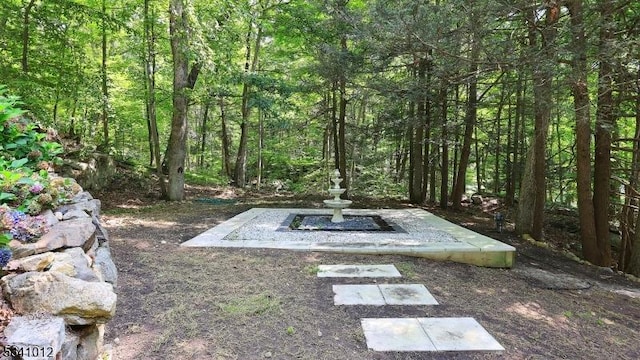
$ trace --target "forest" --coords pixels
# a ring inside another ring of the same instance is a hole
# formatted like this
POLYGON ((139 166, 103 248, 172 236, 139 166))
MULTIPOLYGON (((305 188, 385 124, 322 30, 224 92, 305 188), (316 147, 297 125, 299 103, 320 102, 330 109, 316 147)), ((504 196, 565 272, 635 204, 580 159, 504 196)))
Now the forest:
POLYGON ((339 169, 349 194, 404 197, 414 204, 430 203, 459 210, 464 198, 474 193, 496 196, 516 211, 516 231, 542 241, 545 210, 553 208, 577 209, 583 257, 591 263, 640 275, 640 226, 638 206, 640 175, 640 3, 629 0, 431 0, 427 1, 339 0, 5 0, 0 3, 0 92, 16 97, 43 126, 55 127, 60 137, 76 144, 73 156, 82 157, 95 152, 107 153, 156 177, 163 196, 169 200, 183 200, 185 180, 240 187, 276 186, 298 192, 325 190, 332 169, 339 169), (621 248, 613 254, 610 242, 611 228, 621 234, 621 248))

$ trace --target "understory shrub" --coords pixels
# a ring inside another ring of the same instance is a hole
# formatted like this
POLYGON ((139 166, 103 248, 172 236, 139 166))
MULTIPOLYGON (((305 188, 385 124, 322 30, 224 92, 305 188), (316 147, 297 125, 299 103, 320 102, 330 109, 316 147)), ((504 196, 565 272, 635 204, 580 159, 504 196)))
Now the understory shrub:
POLYGON ((59 177, 53 173, 53 166, 62 162, 58 155, 63 151, 62 145, 55 141, 56 135, 54 130, 42 128, 19 107, 20 103, 17 97, 7 95, 4 87, 0 85, 0 267, 4 267, 12 255, 7 245, 13 239, 23 242, 35 241, 47 231, 46 220, 39 214, 44 210, 69 202, 82 188, 72 179, 59 177))

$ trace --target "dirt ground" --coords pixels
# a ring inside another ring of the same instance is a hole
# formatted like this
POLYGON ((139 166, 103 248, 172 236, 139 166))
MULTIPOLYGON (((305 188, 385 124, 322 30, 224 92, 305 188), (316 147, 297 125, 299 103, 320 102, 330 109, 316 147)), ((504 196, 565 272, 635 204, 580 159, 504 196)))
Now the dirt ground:
MULTIPOLYGON (((93 194, 103 201, 103 221, 110 234, 112 252, 119 270, 117 314, 107 327, 106 342, 112 344, 116 359, 502 359, 640 359, 640 285, 606 269, 578 264, 549 249, 540 248, 518 240, 512 232, 496 233, 491 215, 477 209, 455 212, 425 208, 450 220, 513 245, 519 250, 514 269, 494 269, 401 256, 362 256, 260 249, 180 248, 179 244, 251 207, 320 207, 322 197, 297 197, 270 193, 241 193, 221 188, 189 187, 189 201, 170 203, 154 200, 154 193, 112 191, 93 194), (507 349, 504 353, 470 352, 434 353, 368 351, 359 320, 366 317, 409 317, 473 317, 507 349), (385 281, 389 283, 420 283, 425 285, 439 302, 439 306, 333 306, 332 284, 365 283, 373 280, 316 278, 317 264, 395 264, 404 277, 385 281)), ((354 199, 358 207, 401 208, 409 204, 391 200, 354 199)))

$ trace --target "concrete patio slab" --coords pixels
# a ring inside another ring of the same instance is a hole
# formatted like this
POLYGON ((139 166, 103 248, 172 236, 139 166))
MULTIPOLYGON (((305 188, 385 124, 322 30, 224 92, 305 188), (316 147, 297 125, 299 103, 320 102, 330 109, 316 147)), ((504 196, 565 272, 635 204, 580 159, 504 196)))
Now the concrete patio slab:
POLYGON ((319 265, 317 275, 319 277, 365 277, 369 278, 380 277, 401 277, 401 275, 395 266, 391 264, 384 264, 382 265, 319 265))
POLYGON ((504 349, 479 323, 472 318, 363 318, 361 322, 368 348, 377 351, 503 351, 504 349))
POLYGON ((414 318, 380 318, 376 319, 368 318, 362 318, 361 322, 368 348, 375 351, 436 351, 435 347, 423 329, 419 322, 414 318))
POLYGON ((419 318, 417 319, 431 340, 438 351, 503 351, 504 349, 474 318, 419 318))
POLYGON ((423 284, 367 284, 363 285, 359 284, 350 284, 348 285, 333 285, 334 301, 334 305, 370 305, 374 306, 391 305, 437 305, 438 303, 423 284))
POLYGON ((316 231, 292 229, 287 222, 298 214, 314 215, 332 214, 330 209, 299 209, 253 208, 230 219, 183 243, 182 246, 203 247, 238 247, 286 249, 304 251, 322 251, 361 254, 397 254, 460 262, 489 267, 512 267, 515 255, 515 248, 447 221, 421 209, 344 209, 344 215, 378 215, 393 226, 394 231, 316 231))
POLYGON ((420 284, 379 284, 378 286, 382 294, 387 305, 439 305, 436 300, 424 285, 420 284))
POLYGON ((376 285, 333 285, 334 299, 334 305, 366 305, 381 306, 386 304, 385 300, 378 286, 376 285))

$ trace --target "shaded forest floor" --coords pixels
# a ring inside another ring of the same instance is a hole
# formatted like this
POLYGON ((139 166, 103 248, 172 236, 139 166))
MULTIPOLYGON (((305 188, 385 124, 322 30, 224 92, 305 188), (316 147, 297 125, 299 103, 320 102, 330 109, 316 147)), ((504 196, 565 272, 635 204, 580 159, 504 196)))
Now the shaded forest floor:
MULTIPOLYGON (((321 207, 323 196, 296 196, 285 194, 192 186, 188 188, 188 201, 173 203, 156 200, 158 195, 143 182, 137 183, 130 179, 109 190, 93 194, 103 202, 103 220, 110 233, 112 252, 119 270, 117 315, 107 326, 106 341, 113 344, 116 359, 422 359, 604 359, 640 359, 640 285, 606 269, 579 264, 550 249, 537 247, 519 239, 509 230, 496 233, 490 209, 471 206, 460 212, 424 208, 456 223, 515 246, 519 250, 514 269, 493 269, 401 256, 370 256, 255 249, 181 248, 179 244, 239 213, 254 207, 321 207), (474 352, 438 353, 379 353, 368 351, 360 323, 363 317, 410 317, 473 317, 507 349, 503 354, 474 352), (394 263, 404 277, 388 283, 424 283, 441 305, 435 306, 372 307, 364 306, 333 306, 332 284, 367 283, 361 280, 317 278, 314 270, 318 264, 362 264, 394 263)), ((411 205, 395 200, 355 198, 354 206, 364 208, 403 208, 411 205)), ((562 244, 573 236, 565 230, 551 227, 547 233, 554 243, 562 244)))

